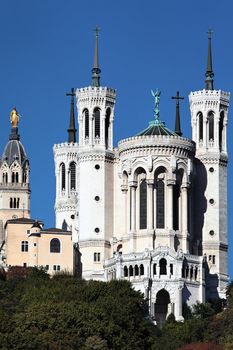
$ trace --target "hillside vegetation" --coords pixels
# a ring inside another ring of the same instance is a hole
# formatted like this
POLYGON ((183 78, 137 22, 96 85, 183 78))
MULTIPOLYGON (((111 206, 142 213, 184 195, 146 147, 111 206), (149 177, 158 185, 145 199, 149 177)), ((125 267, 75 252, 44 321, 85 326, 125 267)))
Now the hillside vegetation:
POLYGON ((42 270, 34 268, 28 270, 26 274, 10 272, 6 281, 3 274, 0 283, 0 349, 47 349, 54 350, 58 349, 99 350, 115 349, 138 350, 171 350, 182 349, 217 350, 222 349, 229 350, 233 349, 233 289, 231 284, 228 291, 228 307, 221 312, 222 303, 218 302, 210 304, 197 304, 192 312, 186 309, 186 317, 191 318, 182 323, 175 322, 171 315, 162 329, 158 329, 149 319, 147 305, 141 293, 133 290, 127 281, 112 281, 107 283, 94 281, 84 281, 65 274, 61 274, 51 278, 42 270))

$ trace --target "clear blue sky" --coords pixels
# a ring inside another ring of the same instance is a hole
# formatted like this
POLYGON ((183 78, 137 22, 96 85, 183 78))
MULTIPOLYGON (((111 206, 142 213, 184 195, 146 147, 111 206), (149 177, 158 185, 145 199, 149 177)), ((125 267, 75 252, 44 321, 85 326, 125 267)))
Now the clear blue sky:
MULTIPOLYGON (((175 103, 171 98, 178 89, 185 98, 181 105, 182 127, 185 136, 191 137, 191 129, 188 96, 189 92, 204 88, 204 78, 207 56, 207 31, 210 26, 213 30, 213 64, 215 75, 215 88, 232 92, 233 82, 233 19, 233 2, 225 0, 220 2, 200 0, 161 1, 153 0, 101 0, 97 1, 65 0, 1 0, 0 5, 0 148, 2 152, 10 131, 9 114, 13 106, 16 106, 21 116, 20 127, 21 140, 25 146, 31 165, 31 201, 32 217, 44 220, 47 227, 54 225, 55 178, 52 147, 54 143, 59 143, 67 140, 70 100, 64 95, 72 87, 76 88, 90 85, 93 59, 94 39, 93 29, 96 25, 100 26, 100 45, 101 85, 117 88, 117 97, 114 132, 115 145, 121 139, 135 134, 146 127, 153 116, 153 100, 149 90, 158 88, 162 91, 161 100, 161 117, 170 129, 174 127, 175 103)), ((233 157, 231 108, 229 113, 228 148, 230 158, 229 169, 229 214, 232 213, 233 205, 232 197, 233 157)), ((230 273, 233 277, 233 257, 232 240, 233 215, 229 215, 230 273)))

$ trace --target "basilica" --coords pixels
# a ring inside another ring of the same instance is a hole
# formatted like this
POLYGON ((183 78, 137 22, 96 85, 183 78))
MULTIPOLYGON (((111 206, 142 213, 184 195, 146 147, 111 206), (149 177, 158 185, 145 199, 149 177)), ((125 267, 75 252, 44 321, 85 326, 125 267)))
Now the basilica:
POLYGON ((175 130, 168 129, 162 119, 159 108, 160 90, 152 91, 154 103, 154 115, 144 129, 134 136, 121 140, 116 148, 113 147, 113 132, 116 91, 112 88, 101 86, 98 53, 98 31, 96 31, 95 51, 91 86, 71 90, 71 107, 67 141, 53 146, 56 181, 56 194, 55 207, 56 227, 45 229, 42 221, 33 220, 30 216, 30 196, 29 161, 19 135, 16 107, 11 111, 11 132, 0 162, 0 236, 2 265, 6 270, 10 266, 44 266, 50 274, 65 270, 85 279, 108 281, 114 279, 125 279, 130 281, 135 289, 141 291, 147 300, 151 316, 157 324, 162 324, 171 312, 179 322, 183 320, 183 306, 218 298, 224 298, 228 281, 227 262, 228 241, 227 236, 227 124, 230 93, 214 89, 212 61, 211 33, 208 38, 208 54, 205 84, 201 90, 190 93, 189 98, 191 116, 192 140, 182 135, 179 108, 180 95, 177 91, 175 130), (78 141, 76 140, 75 105, 78 113, 78 141))

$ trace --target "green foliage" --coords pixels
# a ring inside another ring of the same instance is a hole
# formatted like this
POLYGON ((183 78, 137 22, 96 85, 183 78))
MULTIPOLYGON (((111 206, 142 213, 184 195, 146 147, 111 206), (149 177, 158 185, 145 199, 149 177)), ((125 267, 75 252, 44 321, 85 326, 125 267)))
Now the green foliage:
POLYGON ((233 322, 232 285, 228 292, 228 308, 222 312, 222 301, 215 301, 205 304, 196 303, 189 319, 183 323, 175 321, 174 315, 169 315, 167 321, 161 330, 149 320, 147 304, 140 292, 134 290, 127 281, 112 281, 107 283, 103 282, 78 280, 67 273, 59 274, 51 279, 43 268, 32 268, 28 270, 15 269, 10 278, 5 281, 0 279, 0 330, 1 348, 6 350, 11 349, 70 350, 74 349, 87 350, 121 350, 176 350, 187 344, 200 347, 194 349, 207 349, 208 342, 213 344, 210 350, 221 349, 228 350, 233 349, 233 322))

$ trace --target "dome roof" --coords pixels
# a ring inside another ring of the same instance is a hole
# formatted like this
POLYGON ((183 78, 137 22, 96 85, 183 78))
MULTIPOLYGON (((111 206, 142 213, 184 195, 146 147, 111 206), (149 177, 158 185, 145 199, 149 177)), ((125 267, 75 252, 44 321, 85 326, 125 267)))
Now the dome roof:
POLYGON ((6 145, 2 156, 2 162, 6 161, 7 162, 9 166, 16 160, 17 160, 20 165, 23 166, 28 159, 23 145, 22 144, 19 140, 12 140, 10 139, 6 145))
POLYGON ((163 122, 158 119, 157 119, 150 122, 149 121, 149 126, 145 129, 137 134, 137 136, 157 135, 174 136, 179 136, 173 131, 172 131, 166 127, 164 122, 163 122))

